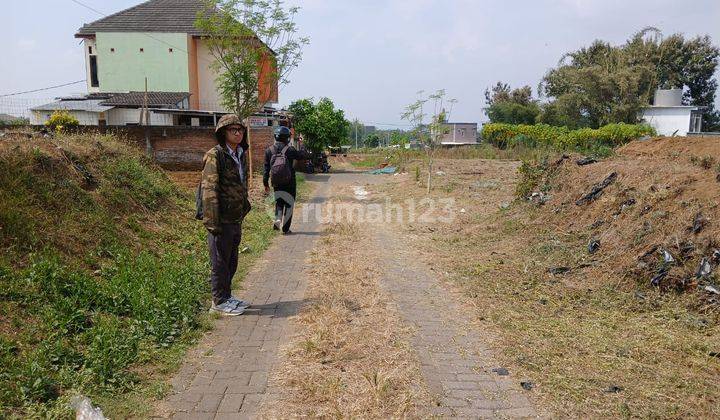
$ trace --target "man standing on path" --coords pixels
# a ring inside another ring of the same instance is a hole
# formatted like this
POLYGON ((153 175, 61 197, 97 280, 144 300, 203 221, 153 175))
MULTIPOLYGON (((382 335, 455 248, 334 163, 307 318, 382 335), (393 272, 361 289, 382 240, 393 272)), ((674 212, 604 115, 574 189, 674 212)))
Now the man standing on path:
POLYGON ((212 270, 210 280, 213 302, 211 310, 229 316, 241 315, 249 305, 231 295, 231 282, 238 266, 238 250, 241 239, 241 224, 251 207, 248 198, 248 168, 246 152, 248 148, 246 128, 236 115, 229 114, 223 116, 218 122, 215 132, 215 137, 218 144, 205 154, 201 185, 202 215, 203 224, 208 231, 208 245, 212 270))
POLYGON ((275 131, 275 143, 265 151, 264 161, 263 184, 268 194, 271 180, 274 191, 275 205, 275 220, 272 228, 276 230, 282 229, 283 234, 292 234, 290 228, 292 220, 293 207, 296 197, 296 176, 294 165, 295 159, 304 159, 308 158, 307 152, 299 151, 289 144, 291 133, 288 127, 280 126, 275 131))

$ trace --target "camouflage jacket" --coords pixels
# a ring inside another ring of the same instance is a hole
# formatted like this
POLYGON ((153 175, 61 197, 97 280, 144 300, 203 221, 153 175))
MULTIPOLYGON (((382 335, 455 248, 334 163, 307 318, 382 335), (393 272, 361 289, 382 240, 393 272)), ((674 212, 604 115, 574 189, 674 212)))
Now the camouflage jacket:
POLYGON ((241 223, 251 207, 248 198, 248 186, 247 182, 249 174, 246 150, 240 158, 244 173, 243 179, 240 176, 237 165, 225 147, 221 146, 216 146, 205 154, 203 161, 202 184, 203 224, 212 233, 220 233, 222 224, 233 223, 241 223))

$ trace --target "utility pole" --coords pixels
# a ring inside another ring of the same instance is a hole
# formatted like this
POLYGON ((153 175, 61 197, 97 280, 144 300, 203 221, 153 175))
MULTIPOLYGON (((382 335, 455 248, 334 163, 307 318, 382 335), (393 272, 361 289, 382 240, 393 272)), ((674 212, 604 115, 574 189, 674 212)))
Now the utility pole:
POLYGON ((153 157, 153 150, 152 145, 150 141, 149 134, 149 126, 148 92, 148 86, 147 77, 145 77, 145 88, 143 108, 141 112, 141 119, 144 123, 144 133, 146 145, 146 153, 149 157, 153 157))
POLYGON ((358 126, 358 122, 356 118, 355 123, 355 147, 357 150, 358 146, 358 131, 357 133, 358 126))

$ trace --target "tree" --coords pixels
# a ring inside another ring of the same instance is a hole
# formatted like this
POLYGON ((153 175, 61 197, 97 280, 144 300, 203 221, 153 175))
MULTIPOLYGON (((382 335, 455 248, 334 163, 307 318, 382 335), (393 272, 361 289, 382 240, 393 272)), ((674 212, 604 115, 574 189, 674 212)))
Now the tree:
POLYGON ((340 109, 336 109, 332 101, 327 98, 320 99, 316 105, 311 98, 294 101, 287 109, 293 116, 293 122, 295 127, 298 132, 302 133, 307 148, 312 151, 318 152, 330 146, 339 146, 343 144, 347 141, 350 128, 350 123, 345 119, 344 111, 340 109))
POLYGON ((216 81, 218 85, 223 106, 234 111, 242 119, 247 118, 259 109, 267 99, 259 96, 262 87, 264 91, 271 91, 275 86, 287 83, 290 72, 299 65, 302 55, 302 47, 308 44, 309 40, 303 37, 296 38, 297 29, 294 18, 299 9, 295 7, 286 8, 282 0, 205 0, 205 10, 199 13, 195 24, 205 35, 204 40, 214 61, 211 66, 218 74, 216 81))
POLYGON ((512 102, 498 102, 489 107, 485 111, 491 122, 495 123, 520 124, 534 124, 540 112, 540 107, 535 103, 524 105, 512 102))
POLYGON ((364 141, 365 146, 368 147, 373 147, 371 148, 379 147, 381 140, 380 136, 376 133, 371 133, 366 136, 366 137, 364 141))
POLYGON ((410 137, 408 133, 404 131, 400 130, 393 130, 390 134, 390 145, 396 145, 403 146, 410 143, 410 137))
POLYGON ((619 122, 636 123, 640 109, 649 104, 657 88, 685 88, 683 103, 707 107, 705 127, 713 125, 719 115, 714 110, 714 100, 717 82, 714 78, 720 52, 707 36, 686 40, 681 34, 674 34, 662 40, 659 29, 647 28, 633 35, 624 45, 616 46, 597 40, 589 46, 567 54, 561 59, 558 67, 549 71, 545 76, 540 86, 541 92, 554 99, 551 106, 543 106, 543 111, 537 120, 549 123, 564 123, 572 128, 585 126, 597 128, 602 125, 619 122))
POLYGON ((522 124, 534 124, 538 115, 540 114, 540 109, 536 100, 532 98, 532 90, 529 86, 525 86, 511 90, 510 85, 502 82, 498 82, 490 89, 486 89, 485 94, 486 102, 489 106, 484 110, 491 122, 495 123, 522 124))
POLYGON ((510 85, 499 81, 493 87, 485 90, 486 103, 491 106, 497 103, 506 102, 510 102, 523 105, 527 105, 535 102, 532 97, 532 89, 528 85, 511 90, 510 85))
POLYGON ((434 152, 438 144, 440 139, 448 130, 448 126, 444 123, 448 121, 452 110, 452 106, 457 103, 457 99, 446 99, 446 92, 443 88, 425 98, 424 91, 418 91, 419 98, 414 102, 406 106, 401 116, 401 118, 411 123, 413 127, 412 134, 418 141, 424 145, 428 159, 428 170, 427 191, 428 195, 431 189, 434 152), (424 109, 426 103, 432 101, 433 107, 433 112, 430 116, 430 121, 426 123, 425 120, 428 115, 424 109), (451 105, 450 112, 447 112, 444 107, 446 103, 451 105))

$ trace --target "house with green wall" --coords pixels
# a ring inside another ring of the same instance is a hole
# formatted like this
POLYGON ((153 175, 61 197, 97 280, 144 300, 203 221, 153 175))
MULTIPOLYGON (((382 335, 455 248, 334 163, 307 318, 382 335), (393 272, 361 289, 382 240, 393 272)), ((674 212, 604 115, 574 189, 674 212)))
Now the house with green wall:
MULTIPOLYGON (((218 74, 212 69, 213 59, 201 32, 195 26, 196 16, 205 8, 203 0, 150 0, 82 26, 74 36, 83 40, 86 66, 88 93, 101 93, 140 92, 146 90, 154 92, 188 92, 190 109, 213 111, 225 111, 221 105, 216 82, 218 74)), ((276 86, 260 85, 260 96, 269 106, 278 103, 278 90, 276 86)))

